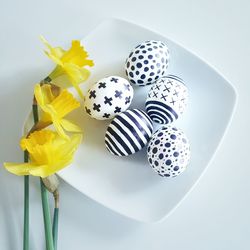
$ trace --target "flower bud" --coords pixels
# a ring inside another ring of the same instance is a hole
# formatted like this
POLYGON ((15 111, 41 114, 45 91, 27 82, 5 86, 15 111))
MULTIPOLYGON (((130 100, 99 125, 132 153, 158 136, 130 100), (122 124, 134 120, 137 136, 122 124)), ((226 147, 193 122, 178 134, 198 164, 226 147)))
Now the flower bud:
POLYGON ((53 193, 58 189, 59 185, 59 181, 58 177, 54 174, 47 177, 43 178, 42 179, 42 180, 45 186, 49 192, 53 193))

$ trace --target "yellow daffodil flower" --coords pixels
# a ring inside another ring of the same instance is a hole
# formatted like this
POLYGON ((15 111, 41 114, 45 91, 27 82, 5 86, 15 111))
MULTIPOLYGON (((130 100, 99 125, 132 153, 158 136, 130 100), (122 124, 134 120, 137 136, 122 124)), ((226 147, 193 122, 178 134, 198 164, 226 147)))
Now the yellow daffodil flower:
POLYGON ((4 163, 5 168, 10 172, 17 175, 30 175, 39 176, 44 178, 53 174, 62 169, 71 163, 73 159, 74 154, 80 143, 82 138, 81 134, 76 134, 71 137, 70 140, 66 140, 60 136, 55 132, 48 130, 43 130, 39 131, 36 131, 27 138, 21 138, 20 145, 22 150, 26 150, 29 152, 30 162, 26 163, 4 163))
POLYGON ((65 134, 64 130, 71 132, 82 132, 79 127, 68 120, 64 118, 67 114, 80 106, 80 103, 74 98, 72 94, 65 89, 56 95, 52 91, 52 85, 48 84, 45 84, 41 86, 36 83, 34 93, 37 103, 40 107, 43 113, 39 122, 40 123, 48 125, 52 123, 59 135, 66 139, 70 138, 65 134))
POLYGON ((79 40, 73 40, 71 48, 67 52, 60 47, 53 47, 48 43, 44 37, 40 38, 47 47, 49 51, 45 51, 48 57, 54 61, 58 65, 52 72, 49 76, 52 80, 57 77, 66 74, 70 81, 75 88, 79 94, 82 99, 83 97, 82 91, 79 86, 79 83, 84 81, 90 76, 90 71, 83 67, 88 66, 94 66, 94 61, 87 59, 88 55, 83 46, 82 47, 79 40))

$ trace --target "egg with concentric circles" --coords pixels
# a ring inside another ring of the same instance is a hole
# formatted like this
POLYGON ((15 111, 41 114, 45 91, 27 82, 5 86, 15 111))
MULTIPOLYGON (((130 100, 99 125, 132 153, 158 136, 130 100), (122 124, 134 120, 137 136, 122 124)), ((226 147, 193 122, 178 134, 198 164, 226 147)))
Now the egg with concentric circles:
POLYGON ((111 119, 118 114, 128 109, 132 101, 133 97, 133 89, 129 82, 125 79, 121 77, 117 76, 110 76, 100 80, 92 86, 90 88, 87 93, 85 97, 84 107, 87 114, 93 118, 101 120, 111 119))
POLYGON ((164 177, 175 177, 182 173, 186 168, 190 161, 190 145, 187 137, 182 130, 175 127, 171 126, 164 125, 163 127, 154 133, 148 145, 147 151, 148 161, 153 170, 161 176, 164 177))
POLYGON ((182 79, 174 75, 169 75, 164 77, 163 77, 156 82, 149 90, 145 105, 146 111, 147 113, 153 121, 162 124, 169 124, 178 119, 179 116, 183 113, 186 108, 188 100, 188 92, 187 88, 182 79))
POLYGON ((166 44, 160 41, 150 40, 152 41, 146 41, 140 44, 133 49, 126 60, 125 65, 125 71, 128 78, 131 83, 141 86, 148 85, 154 83, 158 79, 165 75, 166 75, 166 71, 168 67, 169 61, 169 52, 168 48, 166 44))
POLYGON ((109 125, 106 131, 105 138, 105 145, 107 149, 111 154, 119 156, 125 156, 133 154, 141 150, 149 141, 153 132, 152 122, 148 115, 142 110, 138 109, 131 109, 133 110, 128 110, 116 116, 109 125))

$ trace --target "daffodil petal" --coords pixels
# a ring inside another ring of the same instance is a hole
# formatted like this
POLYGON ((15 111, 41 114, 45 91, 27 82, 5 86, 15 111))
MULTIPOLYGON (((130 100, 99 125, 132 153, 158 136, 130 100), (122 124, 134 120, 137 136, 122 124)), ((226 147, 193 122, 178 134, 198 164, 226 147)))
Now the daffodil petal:
POLYGON ((30 169, 30 171, 29 171, 31 175, 35 176, 39 176, 43 178, 44 178, 55 173, 56 172, 55 168, 52 168, 47 165, 43 165, 39 166, 35 168, 30 169))
POLYGON ((42 35, 40 35, 40 39, 49 50, 52 50, 53 48, 48 42, 42 35))
POLYGON ((34 90, 34 94, 37 102, 40 106, 44 105, 44 100, 42 90, 40 84, 36 84, 34 90))
POLYGON ((31 134, 28 138, 23 137, 20 141, 20 146, 22 149, 23 150, 28 150, 30 153, 34 148, 34 147, 38 145, 42 145, 46 143, 51 142, 55 137, 55 133, 49 130, 44 130, 40 131, 36 131, 31 134))
POLYGON ((67 140, 69 140, 69 136, 67 136, 63 129, 62 124, 61 126, 61 121, 57 120, 59 119, 54 119, 53 122, 55 128, 58 134, 63 138, 67 140))
POLYGON ((90 71, 84 68, 81 68, 80 70, 82 77, 83 80, 81 81, 84 81, 88 79, 90 75, 90 71))
POLYGON ((43 106, 53 101, 54 97, 51 89, 51 85, 46 84, 42 86, 39 85, 41 84, 36 84, 34 89, 34 93, 36 100, 39 105, 39 106, 43 106))
MULTIPOLYGON (((87 79, 86 76, 86 74, 83 75, 80 69, 76 66, 72 64, 66 64, 64 68, 67 73, 68 76, 72 84, 77 91, 80 97, 83 99, 83 94, 79 86, 79 83, 87 79)), ((88 74, 87 78, 89 76, 88 74)), ((85 72, 86 73, 87 69, 85 72)))
POLYGON ((64 50, 60 47, 52 47, 46 39, 42 36, 40 36, 40 39, 44 44, 50 51, 51 54, 58 58, 60 58, 65 54, 65 50, 64 50))
POLYGON ((73 39, 71 48, 67 51, 65 52, 61 59, 64 64, 65 62, 74 64, 80 67, 82 67, 86 65, 91 66, 93 66, 93 61, 88 59, 87 60, 88 54, 84 48, 81 44, 79 40, 74 40, 73 39))
POLYGON ((57 114, 56 115, 61 118, 65 116, 72 111, 77 108, 80 107, 80 102, 76 100, 72 94, 68 91, 67 90, 63 90, 60 94, 60 95, 55 98, 50 104, 53 108, 57 114))
POLYGON ((45 50, 45 54, 55 63, 61 66, 63 66, 63 64, 60 59, 55 56, 52 54, 46 51, 45 50))
POLYGON ((63 158, 65 159, 53 165, 53 171, 52 169, 48 169, 47 172, 48 176, 53 174, 61 170, 67 166, 72 163, 73 159, 73 157, 69 157, 71 158, 63 158))
POLYGON ((70 140, 67 144, 63 145, 64 146, 60 148, 60 153, 63 155, 68 156, 66 155, 72 155, 75 152, 82 140, 82 135, 80 134, 74 134, 70 139, 70 140))
POLYGON ((37 167, 35 166, 37 165, 35 165, 31 163, 18 163, 6 162, 5 164, 4 162, 4 167, 10 172, 16 175, 28 175, 30 174, 30 170, 37 167))
POLYGON ((82 133, 82 131, 80 127, 66 119, 62 119, 61 122, 61 124, 64 129, 65 130, 71 132, 75 132, 82 133))

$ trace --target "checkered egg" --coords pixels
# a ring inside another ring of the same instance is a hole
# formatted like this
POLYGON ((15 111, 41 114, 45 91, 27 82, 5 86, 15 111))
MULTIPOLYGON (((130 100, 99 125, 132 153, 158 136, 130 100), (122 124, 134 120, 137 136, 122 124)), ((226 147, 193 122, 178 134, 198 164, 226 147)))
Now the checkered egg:
POLYGON ((182 79, 176 76, 172 75, 168 75, 167 77, 163 77, 156 82, 151 88, 148 93, 148 96, 145 105, 147 113, 153 121, 162 124, 169 124, 176 120, 184 111, 187 105, 188 95, 188 91, 182 79))
POLYGON ((150 165, 154 171, 163 177, 175 177, 182 173, 186 168, 190 161, 190 147, 189 142, 184 132, 177 128, 172 126, 168 126, 164 125, 163 127, 154 133, 148 145, 147 152, 148 160, 150 165))
POLYGON ((130 105, 132 101, 133 97, 133 89, 129 82, 125 79, 121 77, 115 76, 109 76, 111 77, 104 78, 100 80, 91 87, 88 91, 85 98, 84 108, 87 114, 93 118, 100 120, 104 120, 113 118, 118 114, 126 110, 130 105))
POLYGON ((151 84, 166 74, 166 70, 168 66, 169 62, 169 51, 167 46, 163 42, 151 40, 152 41, 147 41, 140 44, 132 50, 125 62, 125 71, 128 78, 130 82, 136 85, 142 86, 151 84))

